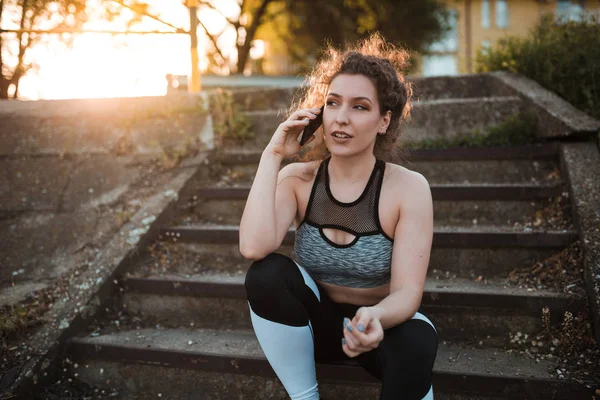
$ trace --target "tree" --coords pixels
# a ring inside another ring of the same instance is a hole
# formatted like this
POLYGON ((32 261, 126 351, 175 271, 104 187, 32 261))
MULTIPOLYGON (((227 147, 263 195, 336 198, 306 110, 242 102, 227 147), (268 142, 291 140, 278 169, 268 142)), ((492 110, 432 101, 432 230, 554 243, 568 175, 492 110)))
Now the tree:
POLYGON ((288 2, 288 10, 291 17, 289 29, 281 29, 281 35, 289 35, 284 40, 292 45, 289 49, 291 58, 299 62, 312 59, 319 56, 319 52, 326 39, 338 47, 347 41, 351 41, 368 36, 371 32, 379 31, 390 41, 398 43, 415 52, 424 51, 429 44, 441 38, 449 29, 449 12, 440 0, 405 0, 401 1, 389 0, 334 0, 325 2, 305 1, 288 2))
MULTIPOLYGON (((234 19, 225 16, 219 8, 210 0, 199 0, 199 5, 204 8, 208 8, 218 12, 224 17, 229 26, 233 28, 236 34, 236 50, 237 60, 233 73, 243 73, 249 58, 252 43, 260 26, 272 21, 282 10, 277 11, 282 0, 238 0, 238 4, 240 8, 239 17, 234 19)), ((226 28, 221 32, 217 34, 211 34, 201 19, 199 23, 210 40, 213 46, 209 51, 208 57, 217 68, 222 69, 230 65, 230 60, 224 54, 218 43, 218 39, 222 35, 226 28)))
MULTIPOLYGON (((19 30, 35 29, 44 24, 44 29, 67 28, 78 28, 86 20, 85 7, 85 0, 0 0, 0 21, 10 20, 19 30)), ((20 79, 34 66, 27 58, 27 51, 42 38, 42 34, 30 33, 16 33, 0 32, 0 99, 8 99, 11 86, 15 89, 12 97, 17 99, 20 79)))
MULTIPOLYGON (((236 31, 237 64, 234 72, 242 73, 246 65, 253 39, 269 36, 272 41, 276 37, 286 45, 291 58, 297 62, 305 64, 316 58, 326 39, 337 45, 366 36, 373 31, 380 31, 388 40, 401 43, 407 48, 417 51, 423 51, 426 45, 440 38, 448 29, 448 12, 443 3, 438 0, 359 0, 238 0, 241 15, 237 20, 223 16, 236 31)), ((209 56, 217 66, 227 65, 228 61, 218 45, 218 38, 223 32, 212 35, 200 21, 213 46, 212 52, 209 56)), ((210 0, 199 0, 202 6, 221 12, 210 0)))

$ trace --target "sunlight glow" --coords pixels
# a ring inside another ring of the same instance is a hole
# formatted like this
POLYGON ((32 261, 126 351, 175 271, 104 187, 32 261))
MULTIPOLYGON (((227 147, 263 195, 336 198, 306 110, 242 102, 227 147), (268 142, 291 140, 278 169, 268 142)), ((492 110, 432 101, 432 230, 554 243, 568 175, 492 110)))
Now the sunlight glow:
MULTIPOLYGON (((166 74, 189 75, 190 71, 189 35, 130 35, 85 34, 73 35, 70 49, 54 35, 43 35, 43 40, 29 51, 29 58, 38 66, 21 79, 19 91, 21 99, 53 99, 144 96, 165 95, 167 91, 166 74)), ((220 14, 214 10, 204 9, 198 15, 211 34, 217 34, 225 29, 218 42, 225 55, 230 55, 235 48, 235 33, 220 14)), ((189 16, 187 8, 177 0, 148 0, 151 12, 174 25, 189 30, 189 16)), ((126 30, 126 19, 131 17, 131 11, 124 9, 116 20, 109 22, 94 14, 101 0, 88 0, 89 19, 83 29, 97 29, 126 30)), ((240 13, 236 0, 220 0, 215 3, 226 16, 236 19, 240 13)), ((198 32, 201 71, 207 69, 208 61, 202 55, 207 47, 212 45, 200 26, 198 32)), ((131 30, 163 30, 172 29, 145 17, 142 22, 133 26, 131 30)), ((47 23, 42 29, 50 27, 52 23, 47 23)), ((261 51, 255 48, 253 55, 261 51)))

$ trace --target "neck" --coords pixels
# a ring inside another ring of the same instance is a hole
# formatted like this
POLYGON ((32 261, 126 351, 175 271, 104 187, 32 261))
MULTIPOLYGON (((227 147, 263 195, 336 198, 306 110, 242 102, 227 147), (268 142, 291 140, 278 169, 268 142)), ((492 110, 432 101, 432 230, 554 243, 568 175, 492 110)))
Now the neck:
POLYGON ((329 164, 328 172, 330 181, 345 183, 353 183, 359 181, 363 181, 371 175, 376 159, 373 153, 371 152, 348 157, 337 157, 332 155, 329 164))

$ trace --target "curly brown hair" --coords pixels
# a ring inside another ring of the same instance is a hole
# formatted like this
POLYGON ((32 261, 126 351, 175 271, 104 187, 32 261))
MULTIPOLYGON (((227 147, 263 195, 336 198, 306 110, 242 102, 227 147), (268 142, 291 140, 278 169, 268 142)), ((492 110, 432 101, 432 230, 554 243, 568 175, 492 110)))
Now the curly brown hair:
MULTIPOLYGON (((370 79, 376 87, 381 115, 390 110, 392 114, 390 123, 385 135, 377 135, 374 153, 376 157, 391 162, 401 162, 406 160, 406 154, 400 142, 401 130, 401 122, 408 120, 410 116, 412 89, 411 84, 405 81, 402 71, 408 67, 410 55, 408 51, 390 43, 379 33, 373 33, 368 38, 361 40, 354 44, 347 45, 346 49, 339 50, 328 44, 323 56, 305 80, 304 87, 299 93, 297 100, 293 101, 287 117, 298 109, 315 107, 319 107, 324 104, 328 88, 333 79, 340 74, 360 74, 370 79)), ((322 159, 329 154, 324 142, 321 127, 315 134, 316 138, 299 155, 300 160, 305 161, 322 159)))

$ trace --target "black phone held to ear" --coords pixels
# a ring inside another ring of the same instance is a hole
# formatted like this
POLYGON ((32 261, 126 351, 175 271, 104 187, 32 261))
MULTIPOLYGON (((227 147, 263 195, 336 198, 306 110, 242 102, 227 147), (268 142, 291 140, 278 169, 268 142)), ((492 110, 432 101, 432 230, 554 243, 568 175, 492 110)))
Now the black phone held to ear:
POLYGON ((311 136, 313 136, 315 131, 322 125, 323 121, 323 114, 325 105, 320 108, 320 112, 315 119, 311 120, 308 125, 304 128, 300 142, 300 146, 303 146, 309 140, 311 136))

